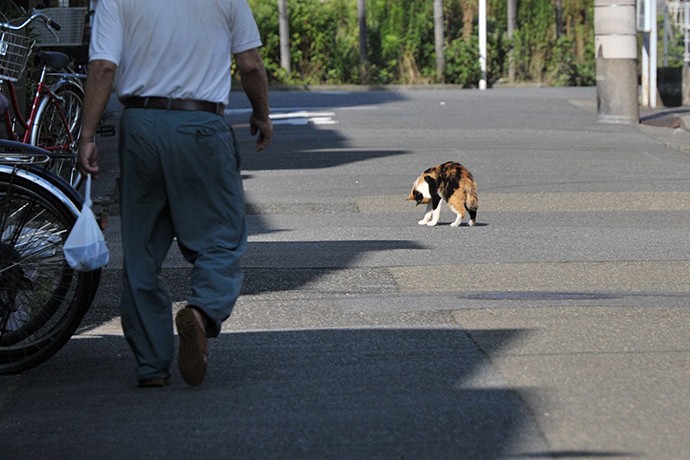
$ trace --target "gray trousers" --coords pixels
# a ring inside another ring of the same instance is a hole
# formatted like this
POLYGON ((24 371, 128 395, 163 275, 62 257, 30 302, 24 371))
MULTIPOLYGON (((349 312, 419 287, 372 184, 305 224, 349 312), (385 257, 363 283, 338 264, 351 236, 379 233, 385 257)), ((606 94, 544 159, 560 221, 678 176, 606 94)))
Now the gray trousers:
POLYGON ((246 248, 247 236, 239 154, 233 132, 223 117, 206 112, 147 109, 127 109, 122 113, 120 131, 120 202, 124 262, 121 316, 124 333, 137 361, 137 378, 167 377, 175 353, 171 293, 161 276, 161 267, 175 237, 183 255, 192 265, 190 291, 187 302, 203 311, 210 319, 208 337, 218 336, 222 321, 228 318, 240 292, 243 275, 240 266, 240 260, 246 248))

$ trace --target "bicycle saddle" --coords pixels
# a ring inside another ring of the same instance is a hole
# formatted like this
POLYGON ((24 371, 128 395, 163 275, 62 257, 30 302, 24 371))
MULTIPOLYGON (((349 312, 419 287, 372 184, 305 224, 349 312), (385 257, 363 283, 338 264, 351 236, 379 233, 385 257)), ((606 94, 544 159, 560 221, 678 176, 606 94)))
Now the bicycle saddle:
POLYGON ((37 59, 42 63, 53 69, 58 70, 66 68, 69 64, 70 60, 68 56, 64 53, 56 51, 41 51, 36 54, 37 59))

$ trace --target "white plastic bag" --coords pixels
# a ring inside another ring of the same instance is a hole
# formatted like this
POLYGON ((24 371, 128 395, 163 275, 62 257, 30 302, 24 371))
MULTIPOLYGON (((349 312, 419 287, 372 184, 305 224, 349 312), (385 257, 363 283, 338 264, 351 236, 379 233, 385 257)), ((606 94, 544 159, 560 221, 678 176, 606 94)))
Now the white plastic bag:
POLYGON ((102 233, 91 208, 92 204, 91 195, 91 176, 87 175, 85 190, 85 198, 81 213, 67 238, 63 247, 64 256, 69 266, 78 271, 91 271, 101 268, 107 264, 109 260, 109 252, 102 233))

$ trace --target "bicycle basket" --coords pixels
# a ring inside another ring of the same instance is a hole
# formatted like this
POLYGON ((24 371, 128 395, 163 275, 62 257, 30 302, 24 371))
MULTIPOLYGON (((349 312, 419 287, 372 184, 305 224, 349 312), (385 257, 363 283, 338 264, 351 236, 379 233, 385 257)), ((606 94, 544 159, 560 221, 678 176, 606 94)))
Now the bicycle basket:
POLYGON ((21 33, 0 29, 0 79, 15 82, 19 80, 27 64, 28 58, 34 43, 33 39, 21 33))
POLYGON ((84 44, 84 32, 88 10, 81 7, 57 7, 55 8, 46 8, 35 11, 45 14, 61 26, 60 30, 56 31, 57 39, 43 22, 36 21, 31 25, 32 32, 36 37, 36 47, 53 47, 80 46, 84 44))

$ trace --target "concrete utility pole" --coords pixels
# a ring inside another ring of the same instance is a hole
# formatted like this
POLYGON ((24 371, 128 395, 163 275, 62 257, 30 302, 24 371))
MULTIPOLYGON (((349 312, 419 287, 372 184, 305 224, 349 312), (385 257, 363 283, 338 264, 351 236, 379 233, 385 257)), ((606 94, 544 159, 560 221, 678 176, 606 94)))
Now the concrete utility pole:
POLYGON ((603 122, 635 124, 639 122, 639 111, 637 69, 636 0, 595 0, 594 5, 595 35, 595 46, 598 120, 603 122))
POLYGON ((280 52, 280 57, 281 67, 285 70, 287 74, 291 73, 290 53, 289 30, 289 22, 287 6, 287 0, 278 0, 279 22, 280 52))
POLYGON ((434 25, 435 43, 436 65, 436 69, 437 81, 441 83, 445 83, 445 65, 444 46, 445 42, 444 23, 443 0, 434 0, 434 25))

